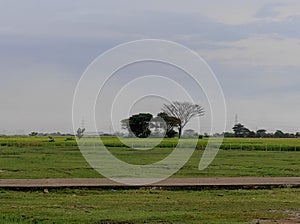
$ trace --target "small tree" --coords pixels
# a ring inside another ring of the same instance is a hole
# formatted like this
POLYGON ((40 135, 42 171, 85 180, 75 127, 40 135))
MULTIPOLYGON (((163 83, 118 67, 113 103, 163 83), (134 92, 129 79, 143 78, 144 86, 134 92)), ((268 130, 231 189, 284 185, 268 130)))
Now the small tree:
POLYGON ((85 128, 81 129, 82 128, 78 128, 77 131, 76 136, 79 140, 80 139, 84 136, 85 128))
POLYGON ((37 136, 38 134, 38 132, 32 132, 28 135, 31 136, 37 136))
POLYGON ((179 138, 181 137, 182 131, 183 129, 190 120, 195 117, 203 116, 205 112, 203 107, 197 104, 193 104, 189 102, 181 102, 175 101, 168 105, 169 104, 164 104, 162 108, 163 112, 170 116, 177 118, 180 122, 178 126, 179 138))
POLYGON ((54 138, 52 136, 48 136, 49 140, 47 141, 51 142, 55 142, 54 138))

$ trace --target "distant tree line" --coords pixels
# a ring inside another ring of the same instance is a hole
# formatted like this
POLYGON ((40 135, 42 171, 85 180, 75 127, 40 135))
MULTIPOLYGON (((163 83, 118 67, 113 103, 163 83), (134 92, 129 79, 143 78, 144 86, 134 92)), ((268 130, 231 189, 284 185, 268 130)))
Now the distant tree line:
POLYGON ((228 137, 245 138, 299 138, 300 136, 300 132, 292 133, 284 133, 283 131, 279 130, 277 130, 273 133, 266 132, 268 131, 264 129, 258 129, 257 131, 253 131, 245 127, 243 124, 239 123, 237 124, 235 124, 233 128, 233 132, 226 132, 222 134, 214 134, 215 137, 222 135, 224 135, 224 137, 228 137))
POLYGON ((74 134, 64 133, 59 132, 47 133, 31 132, 30 134, 29 132, 29 136, 51 136, 55 137, 64 136, 74 136, 74 134))

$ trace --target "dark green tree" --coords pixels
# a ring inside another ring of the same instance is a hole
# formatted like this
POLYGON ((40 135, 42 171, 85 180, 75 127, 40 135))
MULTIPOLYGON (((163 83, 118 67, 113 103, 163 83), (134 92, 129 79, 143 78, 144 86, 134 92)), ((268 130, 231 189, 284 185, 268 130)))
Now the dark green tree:
POLYGON ((237 124, 235 124, 233 128, 232 128, 234 132, 234 137, 243 137, 244 129, 245 128, 244 125, 243 125, 239 123, 237 124))
POLYGON ((157 118, 159 118, 163 119, 164 122, 161 122, 161 125, 159 126, 165 130, 165 136, 169 138, 172 138, 176 136, 177 134, 177 133, 174 129, 174 128, 178 128, 180 124, 180 120, 178 118, 170 116, 167 114, 163 112, 162 112, 157 115, 157 118))
POLYGON ((31 136, 37 136, 38 134, 38 132, 32 132, 28 135, 31 136))
POLYGON ((266 130, 264 129, 260 129, 256 131, 256 136, 259 138, 263 138, 267 136, 266 130))
POLYGON ((280 130, 276 130, 275 134, 274 132, 274 137, 277 138, 282 138, 286 137, 286 134, 284 133, 280 130))
POLYGON ((129 126, 129 130, 137 137, 142 138, 147 138, 151 133, 150 126, 150 122, 153 116, 152 114, 146 113, 138 113, 140 114, 132 115, 129 119, 129 123, 128 121, 129 126))
POLYGON ((242 137, 254 137, 255 135, 256 134, 252 131, 251 131, 243 125, 239 123, 233 126, 235 127, 232 128, 234 132, 234 136, 237 137, 241 138, 242 137))

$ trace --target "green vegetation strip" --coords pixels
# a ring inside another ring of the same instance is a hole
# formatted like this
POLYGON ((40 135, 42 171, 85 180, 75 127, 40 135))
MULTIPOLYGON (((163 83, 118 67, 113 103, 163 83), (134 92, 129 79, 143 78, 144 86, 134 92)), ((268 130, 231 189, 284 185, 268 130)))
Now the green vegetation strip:
MULTIPOLYGON (((15 147, 2 147, 0 150, 0 179, 15 178, 73 178, 92 178, 103 177, 87 164, 77 147, 27 147, 23 148, 15 147)), ((223 177, 250 176, 262 176, 287 177, 291 176, 300 177, 300 168, 299 164, 300 158, 300 152, 255 151, 225 150, 220 150, 215 159, 209 167, 202 171, 198 171, 198 165, 203 151, 197 149, 190 159, 173 177, 223 177)), ((170 148, 157 148, 147 151, 133 150, 126 148, 115 147, 109 149, 113 154, 120 159, 129 163, 136 164, 149 164, 164 158, 173 150, 170 148)))
MULTIPOLYGON (((300 151, 300 138, 224 138, 223 143, 220 149, 229 150, 249 150, 272 151, 300 151)), ((7 137, 0 137, 0 147, 50 147, 67 147, 78 146, 74 138, 75 137, 54 137, 54 142, 51 142, 48 137, 17 137, 9 136, 7 137)), ((101 137, 104 144, 109 147, 119 147, 123 148, 126 147, 128 148, 133 147, 137 148, 142 147, 148 147, 153 145, 153 143, 157 141, 157 139, 149 138, 141 140, 142 139, 134 140, 136 139, 124 138, 120 139, 116 137, 101 137)), ((174 148, 178 142, 178 138, 166 138, 161 141, 157 147, 162 148, 174 148)), ((99 138, 94 137, 92 138, 86 138, 86 145, 91 145, 91 146, 99 144, 99 138)), ((197 149, 200 150, 204 150, 208 139, 204 138, 198 140, 197 149)), ((190 139, 182 139, 183 145, 187 147, 191 147, 192 143, 190 139)))
MULTIPOLYGON (((12 191, 1 189, 0 194, 0 223, 112 223, 261 223, 265 222, 276 223, 299 223, 300 189, 237 190, 170 191, 153 189, 125 190, 90 190, 78 189, 74 190, 12 191)), ((198 171, 198 165, 207 139, 201 139, 198 143, 197 149, 185 166, 172 177, 206 177, 269 176, 300 177, 300 166, 299 139, 225 139, 222 148, 213 162, 205 171, 198 171)), ((45 137, 22 138, 18 137, 0 137, 0 178, 4 179, 21 178, 91 178, 103 177, 91 168, 82 156, 74 140, 60 137, 51 142, 45 137)), ((172 151, 177 139, 166 139, 157 147, 151 150, 143 151, 127 148, 116 138, 109 137, 102 139, 116 157, 133 164, 149 164, 164 158, 172 151)), ((97 138, 90 138, 89 144, 97 144, 97 138)), ((152 140, 147 138, 142 144, 150 144, 152 140)), ((190 139, 185 139, 188 144, 190 139)))
MULTIPOLYGON (((5 145, 0 147, 0 179, 15 178, 89 178, 103 177, 86 163, 75 142, 71 137, 55 137, 55 143, 49 142, 47 137, 0 137, 0 144, 5 145)), ((284 150, 280 151, 252 150, 237 150, 220 150, 215 159, 209 167, 203 171, 198 171, 198 165, 207 141, 207 139, 201 139, 198 144, 202 145, 194 153, 190 159, 173 177, 211 177, 226 176, 230 177, 243 176, 278 176, 287 177, 291 176, 300 177, 300 152, 294 150, 290 151, 284 150)), ((170 154, 176 144, 177 139, 164 139, 161 144, 165 144, 165 147, 158 146, 151 150, 136 150, 120 146, 120 140, 114 137, 104 137, 103 140, 108 147, 112 154, 121 160, 133 164, 150 164, 161 160, 170 154)), ((223 145, 246 145, 246 143, 253 146, 255 150, 260 145, 272 145, 273 149, 277 145, 281 145, 282 148, 294 148, 298 149, 300 145, 299 139, 225 139, 223 145)), ((87 143, 97 145, 98 139, 96 138, 88 138, 87 143)), ((153 139, 146 139, 142 142, 146 145, 152 143, 153 139)), ((190 139, 183 139, 189 144, 190 139)))
POLYGON ((32 191, 25 191, 21 192, 4 190, 0 191, 0 223, 6 224, 15 223, 90 223, 96 224, 105 223, 223 223, 299 223, 300 219, 300 189, 280 189, 258 190, 214 190, 192 191, 143 190, 75 190, 64 189, 66 190, 32 191))

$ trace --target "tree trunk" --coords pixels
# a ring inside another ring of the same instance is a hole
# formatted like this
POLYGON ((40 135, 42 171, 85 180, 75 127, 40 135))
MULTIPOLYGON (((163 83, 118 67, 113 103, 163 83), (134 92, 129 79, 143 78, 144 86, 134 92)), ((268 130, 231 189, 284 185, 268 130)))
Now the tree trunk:
POLYGON ((179 126, 178 130, 178 134, 179 140, 181 137, 182 132, 182 128, 183 127, 179 126))

